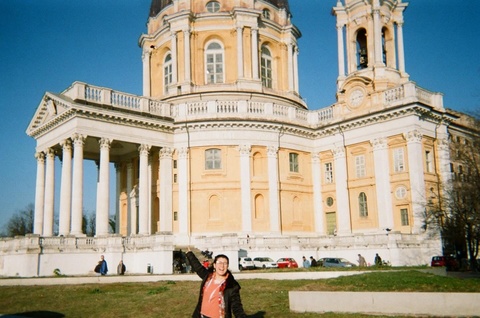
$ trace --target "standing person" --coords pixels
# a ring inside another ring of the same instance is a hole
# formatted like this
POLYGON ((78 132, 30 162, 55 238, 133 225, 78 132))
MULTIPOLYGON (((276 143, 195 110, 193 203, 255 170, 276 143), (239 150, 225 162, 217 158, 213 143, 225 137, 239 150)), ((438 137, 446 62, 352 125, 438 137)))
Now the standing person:
POLYGON ((303 258, 303 267, 305 268, 309 268, 311 265, 309 261, 309 259, 308 261, 304 255, 303 258))
POLYGON ((239 284, 234 278, 231 272, 228 270, 229 260, 227 256, 222 254, 216 256, 213 261, 212 265, 208 268, 204 267, 189 248, 186 256, 192 268, 202 280, 198 302, 191 318, 231 318, 233 313, 236 318, 247 318, 241 302, 240 293, 241 288, 239 284))
POLYGON ((313 257, 314 256, 310 256, 310 266, 312 267, 316 267, 318 265, 317 262, 313 257))
POLYGON ((367 265, 366 262, 365 258, 360 254, 358 254, 359 260, 358 258, 359 267, 365 267, 367 265))
POLYGON ((125 271, 126 271, 126 267, 123 262, 121 259, 117 267, 117 274, 120 275, 124 275, 125 271))
POLYGON ((101 255, 101 259, 99 263, 100 265, 100 274, 103 276, 107 274, 108 270, 107 263, 104 258, 104 255, 101 255))
POLYGON ((382 260, 380 256, 379 256, 377 252, 374 260, 376 266, 381 266, 382 264, 382 260))

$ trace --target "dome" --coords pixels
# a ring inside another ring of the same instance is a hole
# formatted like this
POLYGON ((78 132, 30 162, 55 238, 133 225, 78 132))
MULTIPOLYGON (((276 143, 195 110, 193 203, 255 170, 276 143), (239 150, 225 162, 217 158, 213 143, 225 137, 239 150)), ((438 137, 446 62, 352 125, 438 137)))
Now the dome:
POLYGON ((173 2, 173 0, 152 0, 151 6, 150 9, 149 17, 154 17, 166 7, 172 4, 173 2))
POLYGON ((289 7, 288 0, 264 0, 264 1, 269 3, 279 8, 283 8, 288 12, 290 12, 289 7))
MULTIPOLYGON (((172 4, 174 0, 152 0, 150 10, 149 17, 154 17, 166 7, 172 4)), ((264 1, 273 5, 277 7, 277 8, 284 9, 288 12, 290 12, 289 7, 288 0, 264 0, 264 1)))

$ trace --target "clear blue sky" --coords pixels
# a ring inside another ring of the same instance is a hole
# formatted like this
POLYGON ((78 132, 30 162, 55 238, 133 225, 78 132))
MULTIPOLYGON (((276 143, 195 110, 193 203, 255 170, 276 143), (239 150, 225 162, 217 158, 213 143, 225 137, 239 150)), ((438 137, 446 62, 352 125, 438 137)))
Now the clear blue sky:
MULTIPOLYGON (((35 141, 26 135, 25 131, 45 91, 60 93, 76 80, 131 93, 142 94, 142 80, 141 49, 137 46, 139 36, 145 32, 149 10, 150 0, 4 0, 0 0, 0 222, 0 227, 15 213, 34 202, 35 192, 36 162, 34 158, 35 141)), ((404 36, 407 74, 420 86, 431 91, 444 93, 444 103, 446 107, 462 111, 473 111, 480 108, 480 29, 478 25, 480 13, 480 0, 412 0, 405 13, 404 36)), ((290 0, 293 21, 301 31, 299 63, 300 91, 312 110, 334 104, 337 72, 337 56, 335 18, 330 13, 337 0, 290 0)), ((85 191, 85 211, 90 212, 95 210, 95 168, 92 163, 86 164, 85 181, 91 187, 85 191)), ((56 171, 58 188, 60 172, 59 167, 56 171)))

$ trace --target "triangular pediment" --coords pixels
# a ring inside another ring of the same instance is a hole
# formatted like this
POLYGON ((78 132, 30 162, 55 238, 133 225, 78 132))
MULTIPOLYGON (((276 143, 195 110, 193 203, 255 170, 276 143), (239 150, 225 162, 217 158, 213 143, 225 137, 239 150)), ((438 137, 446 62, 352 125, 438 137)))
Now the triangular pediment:
POLYGON ((26 133, 31 136, 33 132, 39 127, 53 120, 71 108, 72 101, 67 97, 63 95, 59 95, 47 92, 43 97, 39 105, 38 105, 34 115, 27 129, 26 133))

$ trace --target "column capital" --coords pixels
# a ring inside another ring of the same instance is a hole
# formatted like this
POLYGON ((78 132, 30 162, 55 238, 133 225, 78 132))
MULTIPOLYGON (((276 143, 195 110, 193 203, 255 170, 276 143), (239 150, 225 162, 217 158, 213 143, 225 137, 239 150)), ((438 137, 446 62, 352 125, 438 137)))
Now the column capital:
POLYGON ((376 138, 370 141, 371 145, 373 146, 374 150, 379 150, 386 149, 388 145, 387 143, 387 139, 383 137, 379 137, 381 138, 376 138))
POLYGON ((99 144, 101 149, 110 149, 111 144, 112 140, 107 138, 102 137, 101 139, 100 137, 99 144))
POLYGON ((63 149, 71 149, 72 147, 72 141, 69 139, 65 139, 61 141, 60 144, 61 145, 63 149))
POLYGON ((320 154, 317 152, 313 152, 312 154, 311 152, 311 157, 312 163, 320 163, 320 154))
POLYGON ((239 151, 241 155, 250 155, 251 149, 251 145, 250 145, 244 144, 246 145, 239 145, 238 147, 238 151, 239 151))
POLYGON ((171 159, 173 154, 173 149, 168 147, 164 147, 159 150, 159 157, 162 159, 171 159))
POLYGON ((447 138, 441 138, 439 139, 438 140, 438 146, 439 150, 444 151, 449 151, 450 142, 449 141, 447 138))
POLYGON ((345 149, 342 147, 337 147, 332 150, 332 151, 334 155, 335 160, 336 159, 345 158, 345 149))
POLYGON ((420 131, 418 130, 413 130, 404 134, 404 136, 408 143, 420 143, 422 139, 422 135, 420 131))
POLYGON ((36 152, 35 155, 34 155, 38 162, 44 162, 45 160, 45 152, 43 152, 39 151, 41 152, 36 152))
POLYGON ((141 144, 138 149, 140 153, 140 155, 148 155, 150 150, 151 146, 146 144, 141 144))
POLYGON ((188 148, 184 147, 180 148, 177 149, 178 155, 178 157, 181 159, 186 159, 188 156, 189 151, 188 148))
POLYGON ((46 150, 46 154, 47 158, 55 157, 55 150, 53 148, 49 148, 46 150))
POLYGON ((267 155, 268 157, 272 157, 276 158, 278 150, 278 147, 276 146, 268 146, 267 149, 267 155))
POLYGON ((81 146, 83 145, 85 141, 87 136, 80 134, 76 133, 72 136, 72 140, 74 144, 74 146, 81 146))

